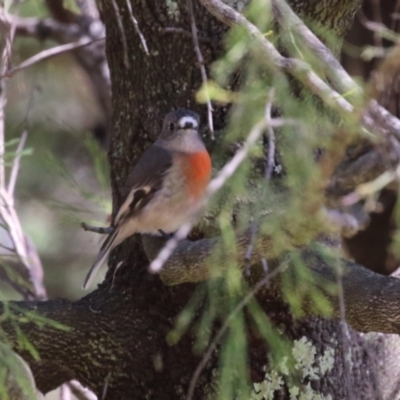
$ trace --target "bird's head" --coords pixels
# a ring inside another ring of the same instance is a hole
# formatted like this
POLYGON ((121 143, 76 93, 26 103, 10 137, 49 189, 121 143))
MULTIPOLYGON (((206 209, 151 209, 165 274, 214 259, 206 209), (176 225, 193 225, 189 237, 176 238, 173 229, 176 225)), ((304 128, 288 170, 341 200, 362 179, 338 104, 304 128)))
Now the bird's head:
POLYGON ((199 125, 200 120, 198 114, 190 110, 182 109, 178 109, 167 114, 164 120, 162 129, 161 138, 165 140, 169 140, 174 138, 181 137, 189 135, 198 135, 199 125))

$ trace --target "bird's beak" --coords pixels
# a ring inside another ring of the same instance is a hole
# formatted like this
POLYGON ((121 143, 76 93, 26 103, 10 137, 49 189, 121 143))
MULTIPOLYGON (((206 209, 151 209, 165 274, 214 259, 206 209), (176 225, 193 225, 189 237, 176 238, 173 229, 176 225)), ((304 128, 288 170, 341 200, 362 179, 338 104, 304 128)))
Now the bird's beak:
POLYGON ((186 122, 184 126, 180 126, 179 129, 181 130, 185 130, 194 129, 194 125, 190 122, 186 122))

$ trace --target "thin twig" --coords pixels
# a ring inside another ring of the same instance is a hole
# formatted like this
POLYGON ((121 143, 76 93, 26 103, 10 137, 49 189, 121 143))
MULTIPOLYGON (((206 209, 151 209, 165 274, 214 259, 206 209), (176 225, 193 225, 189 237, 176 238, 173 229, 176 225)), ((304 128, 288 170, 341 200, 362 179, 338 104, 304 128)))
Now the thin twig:
POLYGON ((175 33, 180 34, 189 38, 192 40, 192 33, 182 28, 172 27, 166 27, 162 29, 163 34, 164 33, 175 33))
POLYGON ((265 275, 249 292, 229 315, 216 335, 202 358, 195 371, 190 382, 188 391, 186 396, 186 400, 192 400, 197 382, 200 376, 216 347, 225 333, 229 328, 232 322, 238 314, 252 299, 263 287, 268 285, 269 281, 281 272, 286 267, 286 263, 281 263, 275 270, 270 273, 265 275))
POLYGON ((5 250, 15 254, 15 248, 12 248, 5 245, 1 243, 0 244, 0 248, 1 248, 5 250))
POLYGON ((202 81, 205 88, 205 93, 207 100, 208 124, 212 140, 215 140, 214 133, 213 117, 212 112, 213 110, 207 86, 207 82, 208 80, 205 65, 204 59, 201 52, 199 44, 198 33, 194 15, 193 5, 192 0, 187 0, 187 4, 190 17, 191 21, 191 26, 192 36, 194 48, 197 58, 199 65, 202 81))
POLYGON ((90 45, 101 40, 106 39, 104 38, 94 40, 90 39, 84 39, 74 42, 54 47, 43 51, 31 57, 19 65, 11 69, 0 75, 0 79, 13 76, 15 73, 20 71, 37 63, 67 52, 90 45))
MULTIPOLYGON (((191 39, 192 41, 192 33, 182 28, 174 27, 166 27, 161 29, 161 32, 166 34, 171 33, 181 34, 182 35, 191 39)), ((211 40, 207 38, 202 36, 198 36, 199 41, 202 42, 209 43, 212 41, 211 40)))
MULTIPOLYGON (((392 42, 397 43, 399 40, 399 35, 394 31, 390 29, 384 24, 381 22, 372 21, 367 18, 364 13, 360 10, 361 11, 357 14, 360 22, 365 28, 374 33, 374 38, 386 39, 392 42)), ((383 57, 386 52, 386 50, 381 42, 379 44, 375 43, 375 46, 371 47, 375 49, 374 54, 378 56, 383 57)), ((365 51, 362 53, 364 54, 367 52, 365 51)))
MULTIPOLYGON (((7 70, 11 61, 12 47, 15 31, 15 25, 10 19, 3 6, 0 10, 0 19, 5 22, 3 30, 7 30, 3 36, 2 40, 4 46, 1 50, 0 69, 0 76, 4 74, 7 70)), ((5 84, 0 81, 0 187, 5 187, 5 171, 4 158, 5 146, 4 148, 5 140, 5 118, 4 111, 6 104, 5 84)))
POLYGON ((84 222, 82 222, 81 225, 82 228, 86 231, 94 232, 100 234, 110 234, 114 232, 114 227, 98 227, 90 225, 84 222))
POLYGON ((156 273, 160 272, 163 266, 168 259, 176 248, 180 241, 186 238, 190 232, 192 227, 192 223, 188 222, 179 228, 177 232, 173 236, 172 238, 168 240, 156 258, 150 263, 149 268, 150 273, 156 273))
MULTIPOLYGON (((229 26, 241 26, 254 41, 259 44, 259 54, 264 57, 266 64, 272 71, 279 70, 286 71, 300 82, 314 94, 322 100, 327 106, 340 114, 345 119, 350 119, 350 123, 359 119, 360 115, 353 105, 330 86, 313 71, 309 64, 301 60, 283 57, 274 46, 257 27, 250 22, 241 14, 220 0, 199 0, 215 17, 229 26)), ((284 1, 276 0, 281 10, 286 12, 281 14, 289 16, 297 21, 293 26, 299 36, 303 38, 309 49, 315 48, 313 52, 316 56, 323 53, 325 54, 319 58, 324 62, 324 70, 329 79, 340 92, 346 94, 346 98, 358 99, 363 96, 363 91, 347 73, 329 50, 301 21, 284 1)), ((400 140, 400 120, 394 116, 372 99, 369 103, 361 117, 362 124, 369 130, 384 135, 391 134, 400 140)))
POLYGON ((275 164, 275 136, 273 128, 271 122, 272 117, 271 117, 273 97, 274 95, 274 89, 271 89, 268 98, 265 115, 268 133, 268 147, 267 164, 265 173, 265 177, 268 181, 271 178, 275 164))
POLYGON ((62 384, 60 388, 60 400, 71 400, 71 392, 70 387, 66 384, 62 384))
POLYGON ((101 400, 105 400, 106 398, 108 388, 110 379, 111 377, 111 373, 112 372, 108 373, 105 379, 105 381, 102 394, 101 400))
POLYGON ((63 40, 68 38, 67 42, 70 42, 75 39, 76 41, 77 27, 61 23, 51 18, 44 19, 35 17, 22 17, 15 15, 9 15, 9 21, 0 20, 0 23, 10 23, 15 24, 16 30, 16 35, 20 36, 33 37, 39 40, 50 38, 57 41, 63 40), (44 31, 47 35, 43 36, 44 31))
POLYGON ((397 1, 392 13, 392 19, 391 23, 390 28, 392 31, 396 31, 397 25, 397 19, 399 18, 395 18, 396 15, 400 9, 400 0, 397 0, 397 1))
MULTIPOLYGON (((12 169, 10 181, 7 191, 7 186, 5 174, 4 157, 5 130, 4 129, 4 108, 6 103, 5 90, 5 82, 0 81, 0 217, 8 232, 14 249, 14 253, 18 258, 26 273, 27 278, 34 288, 24 288, 18 291, 27 299, 42 299, 46 297, 46 293, 42 280, 43 272, 41 266, 40 261, 35 262, 31 261, 40 259, 33 256, 34 249, 30 247, 29 241, 24 236, 18 216, 13 206, 14 202, 13 193, 18 170, 19 159, 18 152, 12 169)), ((0 11, 1 19, 5 24, 9 31, 4 38, 4 46, 0 66, 0 75, 4 75, 8 68, 10 60, 12 48, 12 42, 15 31, 15 25, 8 17, 3 7, 0 11)), ((24 134, 22 135, 19 149, 24 143, 24 134)))
POLYGON ((32 297, 36 299, 44 299, 46 296, 46 291, 43 285, 42 279, 43 275, 42 267, 38 256, 35 249, 30 244, 29 240, 24 236, 18 216, 13 206, 13 199, 9 194, 5 187, 0 187, 0 197, 1 201, 0 208, 0 217, 8 227, 8 231, 15 250, 14 251, 18 257, 21 264, 26 272, 27 278, 33 287, 32 297))
POLYGON ((88 389, 82 386, 79 381, 73 380, 67 383, 67 384, 71 390, 72 394, 79 400, 96 400, 98 399, 96 395, 88 389))
POLYGON ((238 150, 234 156, 222 169, 216 178, 212 180, 208 188, 207 193, 207 201, 218 191, 223 187, 225 183, 234 173, 245 159, 252 146, 256 143, 260 136, 267 126, 265 120, 262 120, 255 125, 250 132, 247 138, 242 147, 238 150))
MULTIPOLYGON (((43 272, 39 257, 30 242, 24 235, 18 216, 14 208, 14 190, 18 173, 18 168, 22 149, 26 139, 26 131, 22 134, 13 166, 11 171, 10 180, 7 187, 4 162, 5 141, 4 118, 4 108, 6 103, 5 90, 5 81, 0 80, 0 217, 8 232, 14 249, 13 253, 17 256, 23 268, 24 273, 26 273, 25 277, 31 283, 32 287, 26 287, 18 289, 18 285, 12 286, 23 295, 25 299, 36 299, 41 300, 46 298, 46 291, 43 284, 43 272)), ((0 11, 0 18, 4 25, 9 31, 4 40, 4 48, 2 52, 2 57, 0 65, 0 76, 4 76, 7 72, 10 61, 12 40, 14 36, 16 27, 14 21, 10 20, 3 7, 0 11)))
POLYGON ((132 7, 130 1, 131 0, 126 0, 127 7, 132 21, 134 26, 134 28, 139 37, 146 55, 150 55, 147 45, 146 41, 139 27, 138 22, 133 13, 132 7))
POLYGON ((284 31, 292 31, 306 48, 319 59, 323 61, 320 65, 329 79, 333 86, 339 93, 347 95, 346 98, 354 99, 358 102, 363 96, 362 88, 353 80, 334 55, 308 27, 304 23, 284 0, 272 0, 276 8, 275 16, 284 31))
POLYGON ((13 196, 19 169, 20 161, 22 153, 22 151, 25 145, 28 133, 27 130, 24 130, 21 135, 20 141, 18 145, 14 161, 12 167, 9 180, 8 187, 8 192, 13 204, 13 196))
POLYGON ((261 257, 261 263, 264 273, 267 274, 269 270, 268 263, 267 259, 265 257, 261 257))
POLYGON ((123 47, 124 55, 124 64, 126 68, 129 68, 129 64, 128 51, 127 41, 125 33, 122 22, 122 20, 119 8, 115 0, 111 0, 111 4, 114 10, 118 27, 120 34, 123 47))
MULTIPOLYGON (((376 17, 378 24, 383 24, 382 13, 381 11, 380 0, 378 1, 374 0, 370 0, 370 4, 372 5, 373 14, 375 18, 376 17)), ((383 42, 382 37, 378 34, 374 34, 374 36, 375 46, 379 48, 383 49, 383 42)))
MULTIPOLYGON (((271 111, 275 93, 275 89, 271 88, 268 94, 265 110, 265 121, 269 137, 269 143, 267 165, 265 176, 268 181, 272 174, 274 163, 275 148, 274 135, 272 124, 271 111), (271 141, 271 136, 273 137, 273 141, 271 141)), ((255 241, 257 236, 258 227, 258 223, 255 221, 253 221, 250 228, 251 231, 250 242, 245 255, 245 263, 246 267, 245 270, 247 274, 250 274, 250 259, 251 261, 255 241)))
POLYGON ((259 44, 259 55, 263 57, 268 67, 273 71, 282 70, 287 72, 297 79, 314 94, 321 98, 324 103, 344 116, 348 117, 354 110, 353 106, 336 91, 334 90, 317 75, 306 62, 298 59, 283 57, 271 42, 262 33, 257 27, 250 22, 241 14, 220 0, 200 0, 201 3, 215 16, 220 20, 230 26, 241 26, 254 41, 259 44))
POLYGON ((252 257, 253 253, 254 243, 256 238, 258 227, 258 223, 254 221, 253 221, 250 226, 250 242, 247 248, 244 259, 245 261, 245 271, 246 275, 250 275, 250 264, 252 257))

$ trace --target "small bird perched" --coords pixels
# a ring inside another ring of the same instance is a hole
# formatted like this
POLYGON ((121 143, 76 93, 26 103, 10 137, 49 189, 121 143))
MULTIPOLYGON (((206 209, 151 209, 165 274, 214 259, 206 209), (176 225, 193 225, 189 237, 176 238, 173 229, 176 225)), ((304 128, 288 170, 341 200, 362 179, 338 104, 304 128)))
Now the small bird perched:
POLYGON ((113 230, 104 242, 96 259, 86 277, 83 287, 85 289, 91 285, 93 279, 113 248, 135 233, 157 234, 164 233, 172 233, 194 217, 199 209, 211 176, 211 160, 199 133, 199 117, 195 112, 183 109, 179 109, 168 114, 164 120, 161 135, 153 145, 147 150, 128 176, 124 192, 125 196, 121 206, 112 224, 113 230))

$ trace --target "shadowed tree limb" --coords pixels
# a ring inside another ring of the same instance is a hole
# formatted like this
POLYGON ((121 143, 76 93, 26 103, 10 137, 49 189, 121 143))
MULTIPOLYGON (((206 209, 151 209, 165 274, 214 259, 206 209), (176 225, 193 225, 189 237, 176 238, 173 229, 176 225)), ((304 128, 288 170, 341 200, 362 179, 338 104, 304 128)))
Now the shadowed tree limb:
MULTIPOLYGON (((400 333, 400 280, 396 278, 383 276, 369 270, 364 267, 349 261, 342 260, 340 266, 343 270, 343 289, 346 308, 346 321, 355 329, 362 332, 400 333)), ((160 272, 160 277, 166 285, 175 285, 187 282, 197 282, 224 275, 224 265, 230 264, 223 257, 215 259, 219 243, 218 238, 204 239, 194 242, 182 241, 160 272), (210 264, 217 264, 218 268, 209 269, 210 264)), ((306 266, 316 274, 332 284, 336 284, 337 278, 337 272, 334 265, 329 265, 317 253, 306 249, 303 253, 306 266)), ((274 255, 270 251, 274 248, 272 237, 263 237, 255 242, 251 260, 253 264, 260 262, 260 255, 270 258, 274 255)), ((237 239, 236 252, 238 259, 244 260, 248 246, 251 240, 251 233, 249 232, 237 239)), ((150 240, 143 236, 143 242, 147 253, 150 257, 158 254, 154 239, 150 240)), ((333 306, 335 318, 340 319, 340 314, 338 297, 325 293, 333 306)), ((280 297, 279 281, 272 281, 273 292, 266 288, 264 295, 280 297)), ((311 303, 304 308, 305 316, 316 316, 311 303)), ((159 238, 161 247, 163 241, 159 238)), ((285 274, 290 272, 285 270, 285 274)))
MULTIPOLYGON (((399 306, 400 296, 400 278, 383 276, 353 262, 346 260, 331 260, 331 266, 322 258, 320 254, 311 250, 304 250, 301 255, 307 267, 314 273, 315 278, 322 278, 325 282, 337 284, 337 267, 341 270, 344 300, 346 306, 345 313, 346 322, 358 332, 370 332, 393 333, 400 334, 400 310, 399 306)), ((339 296, 324 292, 333 307, 333 314, 336 319, 341 319, 339 296)), ((305 316, 313 316, 314 314, 309 306, 312 306, 312 300, 307 306, 307 302, 304 308, 305 316)))
MULTIPOLYGON (((14 350, 23 356, 32 367, 39 390, 46 392, 57 387, 66 380, 76 379, 92 388, 99 394, 103 389, 104 381, 99 381, 98 377, 111 375, 109 391, 112 398, 116 398, 128 380, 149 379, 149 373, 162 382, 171 378, 166 370, 155 372, 150 354, 162 353, 165 363, 174 357, 178 357, 182 349, 176 346, 154 347, 159 339, 167 334, 173 325, 171 318, 175 316, 176 296, 189 296, 192 290, 191 286, 181 285, 173 292, 162 289, 163 285, 157 278, 152 278, 142 267, 140 272, 134 272, 137 284, 147 288, 147 295, 137 293, 120 280, 124 278, 119 276, 119 290, 111 290, 109 284, 103 284, 98 290, 76 302, 57 300, 42 302, 13 302, 7 304, 18 306, 9 308, 12 317, 2 322, 1 327, 13 345, 14 350), (27 340, 34 344, 41 358, 38 362, 20 343, 14 322, 18 323, 27 340), (32 312, 36 315, 53 321, 48 325, 42 322, 39 330, 34 322, 27 322, 26 315, 32 312), (115 329, 116 320, 119 326, 130 326, 128 331, 115 329), (95 369, 85 368, 88 358, 95 365, 95 369), (143 332, 143 326, 153 326, 154 330, 143 332), (62 324, 66 329, 54 328, 54 323, 62 324), (131 365, 133 376, 127 372, 126 365, 131 365), (69 350, 60 352, 60 347, 69 350), (149 307, 154 311, 149 313, 149 307)), ((367 332, 400 333, 400 280, 379 275, 351 262, 343 261, 342 266, 344 297, 346 304, 346 321, 358 331, 367 332)), ((308 250, 302 253, 303 260, 312 272, 313 282, 323 280, 323 284, 336 283, 336 269, 325 261, 315 252, 308 250)), ((257 297, 262 306, 268 308, 268 300, 281 300, 281 285, 279 277, 270 280, 269 285, 258 292, 257 297)), ((341 320, 339 296, 323 292, 332 306, 334 319, 341 320)), ((313 303, 305 301, 300 305, 305 317, 316 316, 313 303)), ((183 368, 194 368, 190 357, 180 358, 183 368)), ((290 275, 292 266, 288 266, 284 273, 290 275)), ((3 302, 0 311, 4 312, 3 302)))

